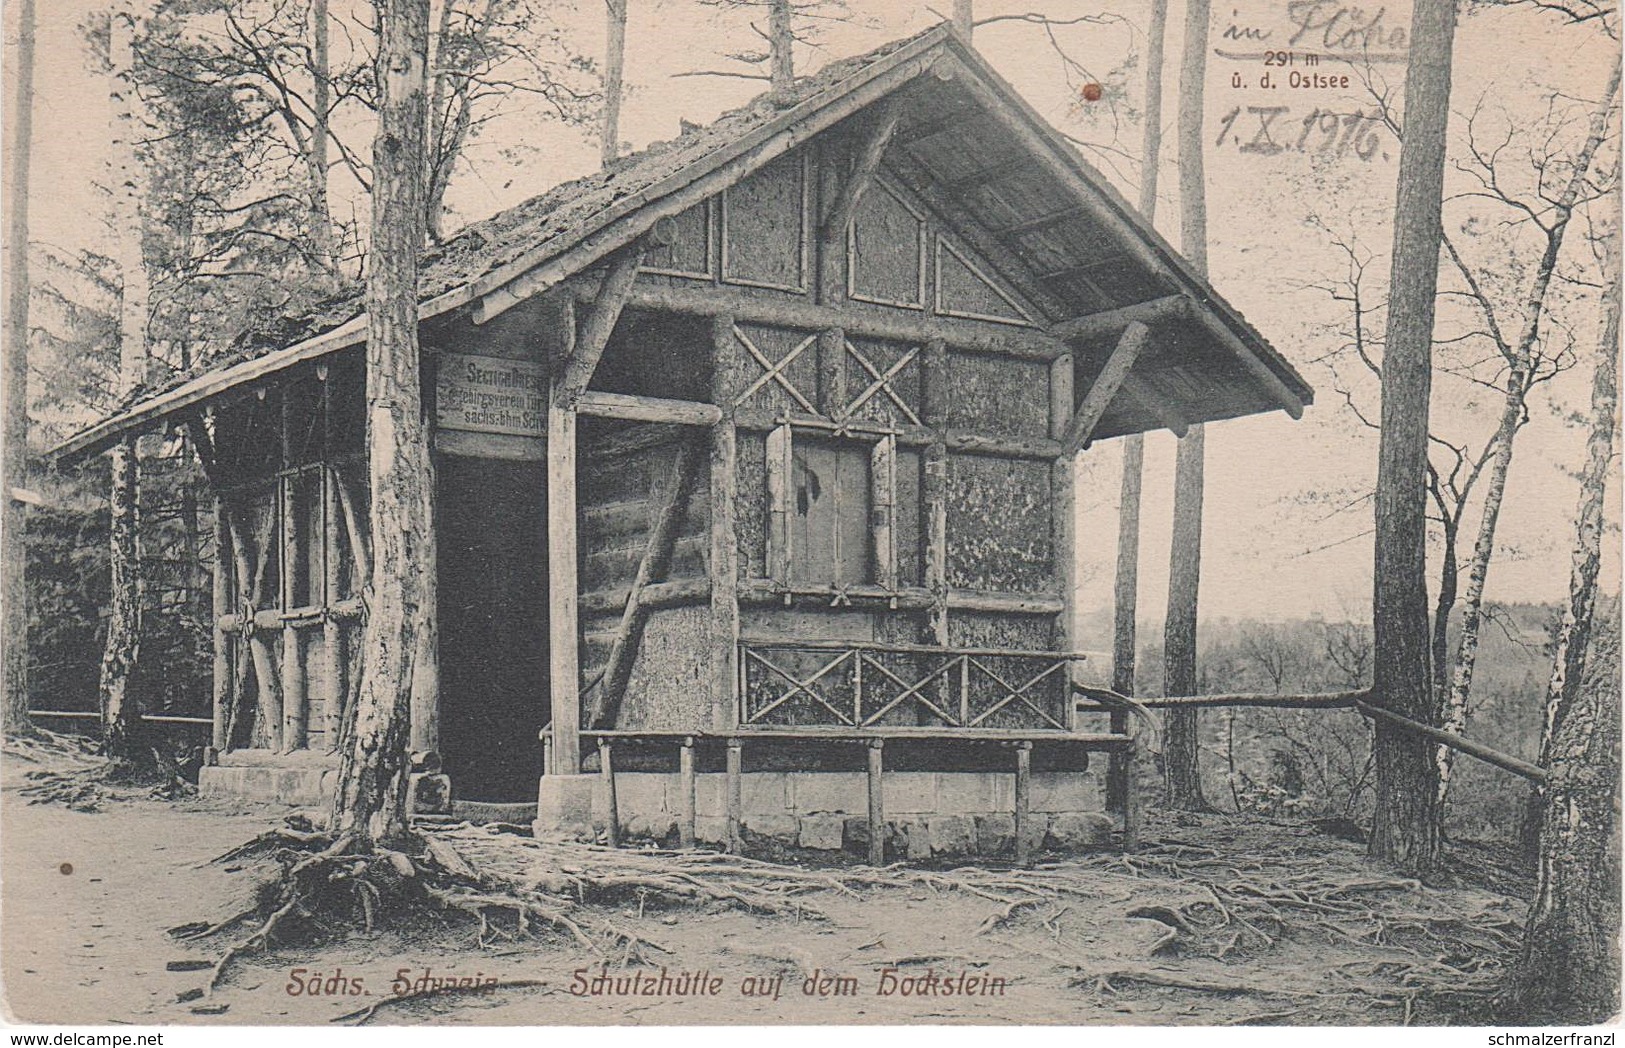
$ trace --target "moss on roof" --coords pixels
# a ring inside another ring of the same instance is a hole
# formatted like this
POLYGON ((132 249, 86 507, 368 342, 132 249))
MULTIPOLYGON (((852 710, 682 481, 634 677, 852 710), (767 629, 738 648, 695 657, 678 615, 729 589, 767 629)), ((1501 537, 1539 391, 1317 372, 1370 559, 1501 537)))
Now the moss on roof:
MULTIPOLYGON (((706 125, 683 124, 683 133, 674 140, 653 143, 583 177, 559 184, 547 191, 471 225, 424 253, 418 295, 421 303, 467 285, 537 249, 556 244, 560 252, 588 233, 599 214, 620 200, 643 191, 764 126, 790 108, 840 84, 844 80, 939 28, 935 27, 889 43, 863 54, 831 63, 814 74, 799 78, 781 100, 764 93, 706 125)), ((292 345, 340 326, 363 312, 364 286, 356 281, 301 314, 275 317, 243 333, 229 350, 209 356, 190 371, 136 391, 121 408, 193 378, 292 345)))

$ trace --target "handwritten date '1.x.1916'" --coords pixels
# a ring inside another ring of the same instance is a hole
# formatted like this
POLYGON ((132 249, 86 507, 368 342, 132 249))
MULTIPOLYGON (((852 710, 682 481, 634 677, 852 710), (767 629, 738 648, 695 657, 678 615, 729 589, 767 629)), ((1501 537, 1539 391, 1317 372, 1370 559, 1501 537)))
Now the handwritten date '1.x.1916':
POLYGON ((1241 153, 1271 156, 1291 152, 1314 152, 1337 158, 1352 156, 1362 161, 1387 160, 1390 155, 1383 147, 1385 125, 1380 111, 1342 113, 1315 107, 1300 119, 1292 116, 1292 107, 1285 105, 1236 105, 1219 120, 1220 131, 1214 143, 1218 146, 1234 145, 1241 153))

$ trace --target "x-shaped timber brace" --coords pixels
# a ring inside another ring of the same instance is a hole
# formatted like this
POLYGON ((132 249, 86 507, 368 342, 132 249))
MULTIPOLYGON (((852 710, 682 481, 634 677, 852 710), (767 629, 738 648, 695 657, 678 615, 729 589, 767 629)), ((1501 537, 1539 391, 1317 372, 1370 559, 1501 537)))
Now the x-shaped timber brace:
MULTIPOLYGON (((739 723, 769 726, 771 713, 802 695, 827 711, 833 726, 870 727, 906 703, 914 702, 949 727, 972 728, 982 727, 991 717, 1017 702, 1026 707, 1041 722, 1035 726, 1066 730, 1065 714, 1060 718, 1033 700, 1034 689, 1045 682, 1068 685, 1066 671, 1071 657, 1044 652, 992 654, 973 651, 890 649, 854 645, 831 651, 827 647, 786 644, 761 645, 741 644, 741 682, 739 692, 739 723), (994 658, 1045 663, 1019 684, 1013 683, 989 664, 994 658), (911 682, 882 661, 886 655, 937 661, 911 682), (767 683, 752 667, 759 667, 790 686, 766 702, 752 702, 753 685, 767 683), (808 675, 774 662, 773 654, 821 656, 823 663, 808 675), (850 688, 850 701, 827 694, 816 687, 827 677, 850 688), (973 700, 974 685, 979 681, 995 687, 994 702, 977 704, 973 700), (940 683, 941 699, 958 701, 932 702, 925 690, 934 682, 940 683), (870 701, 876 701, 875 673, 879 675, 878 708, 865 710, 866 682, 870 701), (842 677, 833 676, 838 669, 846 670, 842 677)), ((1062 693, 1062 708, 1071 701, 1069 685, 1062 693)))

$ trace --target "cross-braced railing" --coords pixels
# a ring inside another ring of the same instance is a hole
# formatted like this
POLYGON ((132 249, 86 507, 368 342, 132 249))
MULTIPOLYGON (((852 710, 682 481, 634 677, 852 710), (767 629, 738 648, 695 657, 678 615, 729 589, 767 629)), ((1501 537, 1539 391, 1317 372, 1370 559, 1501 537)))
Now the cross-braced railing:
POLYGON ((847 642, 745 642, 739 648, 738 723, 747 726, 805 726, 863 728, 921 726, 967 729, 1069 729, 1070 664, 1082 656, 1066 653, 983 648, 956 648, 847 642))

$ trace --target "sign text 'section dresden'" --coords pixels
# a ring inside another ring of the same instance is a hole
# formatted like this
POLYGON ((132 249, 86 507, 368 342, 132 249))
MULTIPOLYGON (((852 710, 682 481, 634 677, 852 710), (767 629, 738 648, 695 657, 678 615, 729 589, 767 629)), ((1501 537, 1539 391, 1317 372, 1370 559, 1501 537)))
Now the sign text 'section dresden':
POLYGON ((545 432, 548 380, 545 366, 539 363, 481 356, 447 353, 440 357, 436 386, 436 423, 441 428, 510 435, 543 436, 545 432))

